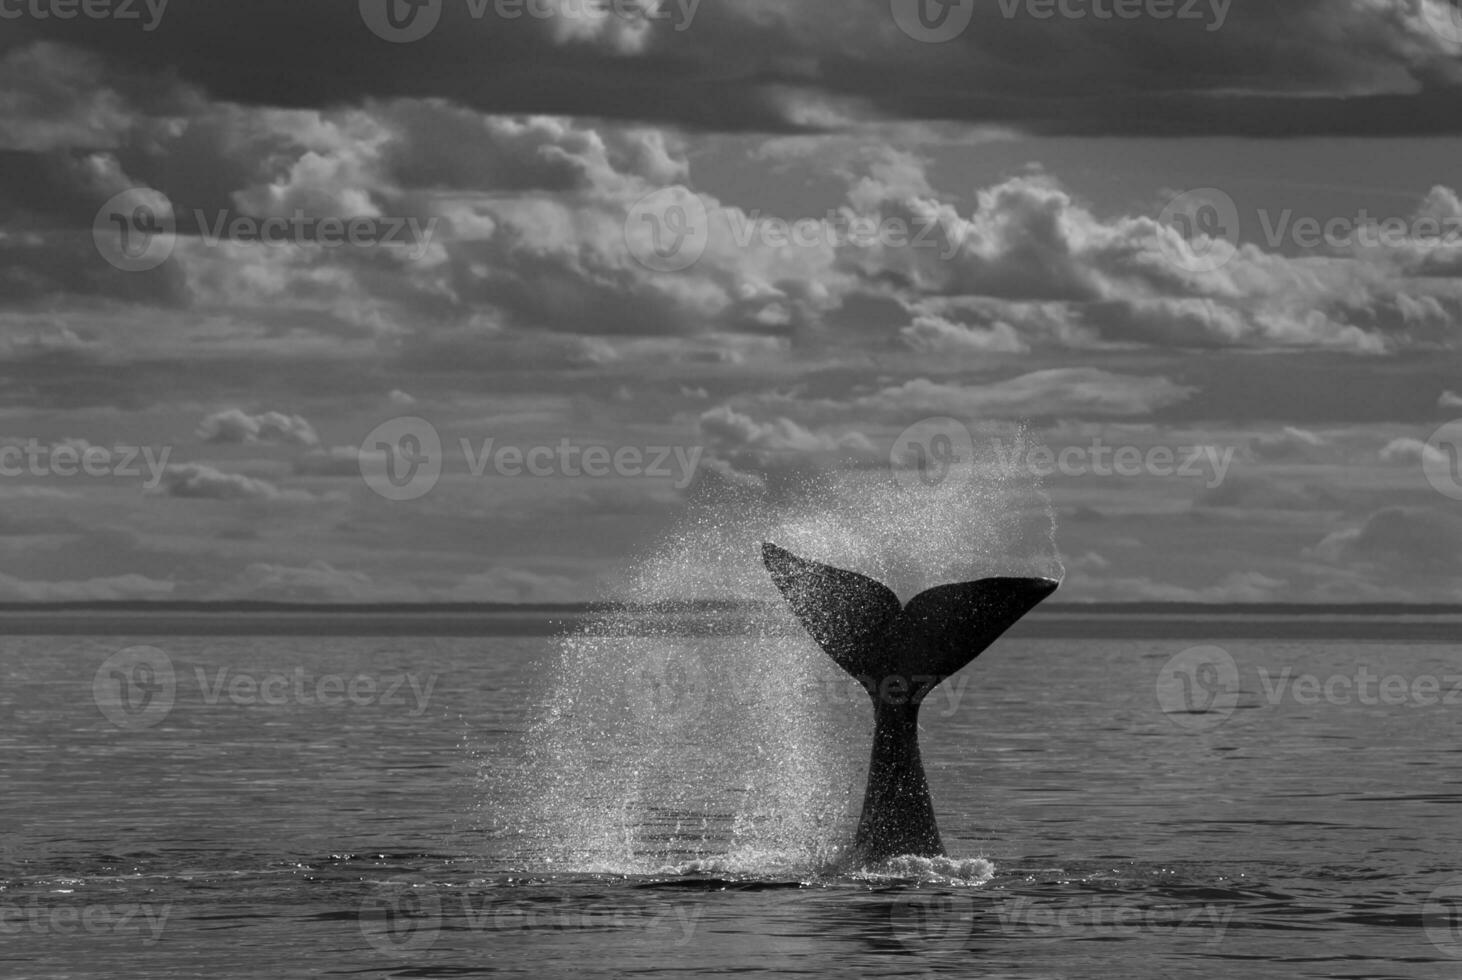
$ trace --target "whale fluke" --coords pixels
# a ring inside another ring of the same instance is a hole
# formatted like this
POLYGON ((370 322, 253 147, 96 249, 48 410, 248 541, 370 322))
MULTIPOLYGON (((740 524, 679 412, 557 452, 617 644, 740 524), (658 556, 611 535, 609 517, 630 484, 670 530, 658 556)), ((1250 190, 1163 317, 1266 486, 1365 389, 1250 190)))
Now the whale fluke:
POLYGON ((1040 578, 996 578, 938 586, 915 596, 905 607, 886 586, 867 576, 804 559, 769 542, 763 545, 763 560, 773 580, 804 627, 836 663, 860 682, 873 700, 875 725, 869 777, 854 847, 858 859, 875 862, 897 855, 940 856, 944 854, 919 753, 917 727, 919 705, 938 684, 974 659, 1012 625, 1058 588, 1055 580, 1040 578))

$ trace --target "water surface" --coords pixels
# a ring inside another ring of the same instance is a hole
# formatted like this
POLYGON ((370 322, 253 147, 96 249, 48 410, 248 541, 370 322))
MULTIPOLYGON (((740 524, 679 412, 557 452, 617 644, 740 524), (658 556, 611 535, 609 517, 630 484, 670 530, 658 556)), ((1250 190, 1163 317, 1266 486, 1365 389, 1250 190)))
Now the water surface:
MULTIPOLYGON (((1192 669, 1192 713, 1172 714, 1157 685, 1175 656, 1205 640, 1006 639, 971 665, 959 696, 926 705, 922 741, 939 822, 955 865, 911 866, 862 875, 787 863, 786 855, 725 848, 736 813, 682 799, 683 812, 629 815, 677 825, 663 867, 646 854, 625 854, 622 867, 567 867, 504 792, 524 751, 523 735, 554 691, 553 642, 530 638, 5 637, 0 649, 0 974, 8 977, 621 976, 705 973, 845 975, 1462 977, 1462 944, 1452 896, 1462 896, 1461 695, 1448 693, 1462 661, 1448 644, 1225 639, 1240 682, 1236 696, 1215 695, 1215 676, 1192 669), (96 673, 117 651, 149 643, 165 653, 175 673, 172 706, 138 721, 97 700, 96 673), (1380 678, 1372 692, 1356 686, 1366 670, 1380 678)), ((709 766, 727 746, 686 746, 686 765, 709 766)), ((854 727, 845 755, 855 770, 868 749, 854 727)), ((609 742, 596 748, 611 769, 624 754, 609 742)))

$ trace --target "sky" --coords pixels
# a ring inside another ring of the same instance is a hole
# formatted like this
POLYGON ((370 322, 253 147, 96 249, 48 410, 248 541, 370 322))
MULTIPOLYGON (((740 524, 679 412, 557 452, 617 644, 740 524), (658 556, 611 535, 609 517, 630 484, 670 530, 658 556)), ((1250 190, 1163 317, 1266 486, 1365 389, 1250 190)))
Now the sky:
POLYGON ((1011 462, 1039 474, 1056 521, 1068 601, 1462 601, 1462 376, 1457 372, 1462 285, 1462 10, 1436 0, 427 0, 0 0, 0 600, 237 599, 320 601, 570 601, 613 594, 636 556, 718 494, 785 491, 818 467, 909 468, 913 445, 935 466, 949 447, 1021 424, 1040 451, 1011 462))

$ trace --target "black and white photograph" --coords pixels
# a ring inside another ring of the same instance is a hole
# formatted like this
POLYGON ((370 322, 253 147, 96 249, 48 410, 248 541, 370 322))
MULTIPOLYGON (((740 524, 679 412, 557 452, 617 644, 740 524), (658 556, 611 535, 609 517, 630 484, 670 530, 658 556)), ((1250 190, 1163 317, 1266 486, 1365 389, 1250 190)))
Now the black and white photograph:
POLYGON ((295 978, 967 977, 1462 978, 1462 0, 0 0, 0 978, 22 980, 295 978))

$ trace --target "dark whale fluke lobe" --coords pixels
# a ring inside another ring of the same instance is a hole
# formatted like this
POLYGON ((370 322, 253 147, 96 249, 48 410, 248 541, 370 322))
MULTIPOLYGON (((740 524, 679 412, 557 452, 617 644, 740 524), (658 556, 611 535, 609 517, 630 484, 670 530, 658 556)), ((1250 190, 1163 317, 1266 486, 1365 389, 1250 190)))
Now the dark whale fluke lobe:
POLYGON ((1059 582, 1043 578, 996 578, 938 586, 915 596, 905 607, 889 588, 867 576, 808 560, 770 543, 763 545, 763 560, 775 583, 804 627, 838 665, 861 682, 874 703, 875 726, 868 782, 854 846, 855 858, 872 863, 899 855, 944 856, 919 751, 917 727, 919 705, 938 684, 974 659, 1018 620, 1057 589, 1059 582))

